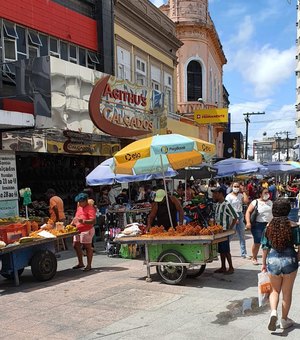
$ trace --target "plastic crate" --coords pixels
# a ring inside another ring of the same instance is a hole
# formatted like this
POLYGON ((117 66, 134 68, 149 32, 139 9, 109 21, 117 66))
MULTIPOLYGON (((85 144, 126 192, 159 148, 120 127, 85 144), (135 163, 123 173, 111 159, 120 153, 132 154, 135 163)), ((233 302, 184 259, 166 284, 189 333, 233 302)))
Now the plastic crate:
POLYGON ((209 260, 212 256, 212 250, 211 245, 207 244, 194 245, 192 244, 149 244, 148 246, 149 260, 155 262, 163 251, 170 250, 174 250, 180 253, 184 257, 186 261, 191 263, 196 262, 204 262, 209 260))
POLYGON ((11 225, 1 226, 0 227, 0 240, 4 241, 7 244, 13 243, 17 241, 22 237, 28 236, 27 235, 27 228, 25 224, 9 224, 11 225))

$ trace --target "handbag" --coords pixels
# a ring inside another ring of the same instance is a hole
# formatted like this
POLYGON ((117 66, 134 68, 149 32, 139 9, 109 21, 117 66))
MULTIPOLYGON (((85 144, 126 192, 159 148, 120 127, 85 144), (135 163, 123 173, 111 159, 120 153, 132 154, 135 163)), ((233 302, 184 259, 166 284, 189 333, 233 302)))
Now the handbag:
POLYGON ((254 209, 251 214, 250 218, 250 222, 252 226, 253 225, 255 224, 258 213, 258 200, 256 200, 256 203, 254 209))

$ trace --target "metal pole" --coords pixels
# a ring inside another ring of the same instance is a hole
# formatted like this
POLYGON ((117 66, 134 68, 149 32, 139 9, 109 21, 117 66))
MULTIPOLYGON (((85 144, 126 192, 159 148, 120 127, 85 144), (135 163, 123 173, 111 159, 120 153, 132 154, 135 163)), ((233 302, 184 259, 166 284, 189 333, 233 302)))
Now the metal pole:
POLYGON ((289 161, 289 139, 288 135, 289 137, 289 133, 290 132, 286 131, 286 137, 287 151, 287 155, 286 160, 289 161))
POLYGON ((248 117, 248 114, 246 118, 245 117, 246 127, 246 131, 245 146, 245 159, 249 158, 248 157, 248 127, 250 120, 248 117))

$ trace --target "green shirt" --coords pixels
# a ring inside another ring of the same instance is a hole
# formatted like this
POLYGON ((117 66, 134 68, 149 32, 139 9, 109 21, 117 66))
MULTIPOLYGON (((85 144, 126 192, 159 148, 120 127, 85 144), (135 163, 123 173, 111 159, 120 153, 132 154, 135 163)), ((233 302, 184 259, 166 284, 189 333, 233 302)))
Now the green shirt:
POLYGON ((229 229, 231 225, 233 220, 238 218, 237 214, 233 208, 230 203, 225 200, 221 203, 217 203, 215 213, 215 220, 217 224, 222 226, 224 231, 229 229))
MULTIPOLYGON (((292 240, 293 244, 297 246, 300 245, 300 228, 298 227, 292 227, 292 240)), ((262 234, 261 243, 262 249, 271 249, 272 247, 271 243, 267 238, 265 234, 266 230, 266 227, 262 234)))

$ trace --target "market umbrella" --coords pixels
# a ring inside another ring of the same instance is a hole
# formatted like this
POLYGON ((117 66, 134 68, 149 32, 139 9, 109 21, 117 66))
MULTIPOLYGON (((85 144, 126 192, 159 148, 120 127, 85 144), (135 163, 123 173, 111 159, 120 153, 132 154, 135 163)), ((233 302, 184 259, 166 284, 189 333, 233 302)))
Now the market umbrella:
POLYGON ((262 164, 265 166, 267 175, 268 174, 277 174, 284 173, 289 171, 293 171, 295 169, 291 164, 284 162, 269 162, 262 164))
POLYGON ((217 168, 206 163, 202 163, 200 166, 187 167, 178 171, 178 175, 175 177, 178 179, 188 179, 192 177, 195 179, 199 179, 210 178, 216 176, 218 172, 217 168))
MULTIPOLYGON (((114 157, 114 173, 135 174, 151 173, 162 172, 164 174, 169 166, 176 170, 202 163, 202 160, 208 161, 215 153, 215 145, 202 140, 177 134, 170 134, 166 135, 158 135, 138 140, 128 145, 116 153, 114 157)), ((172 222, 168 200, 166 199, 170 221, 172 226, 172 222)), ((165 191, 167 192, 165 177, 164 175, 163 179, 165 191)))
POLYGON ((214 166, 218 169, 218 173, 217 177, 226 177, 235 176, 241 174, 246 174, 255 173, 267 170, 265 169, 267 168, 260 164, 250 160, 233 158, 229 158, 215 163, 214 166))
POLYGON ((291 165, 294 169, 299 169, 300 171, 300 162, 292 161, 286 161, 286 163, 291 165))
MULTIPOLYGON (((116 183, 126 183, 133 182, 150 180, 155 179, 159 179, 163 178, 162 173, 148 174, 135 175, 121 174, 115 174, 111 167, 113 163, 113 158, 110 158, 99 164, 93 171, 91 171, 86 177, 86 181, 89 186, 104 185, 110 185, 116 183)), ((177 175, 177 172, 170 168, 168 168, 165 174, 166 177, 173 177, 177 175)))
POLYGON ((215 154, 215 145, 202 140, 177 134, 170 134, 166 135, 159 135, 138 140, 128 145, 116 153, 114 157, 114 173, 133 174, 142 174, 162 172, 165 173, 170 166, 175 170, 184 168, 190 166, 201 164, 202 160, 207 161, 215 154))

